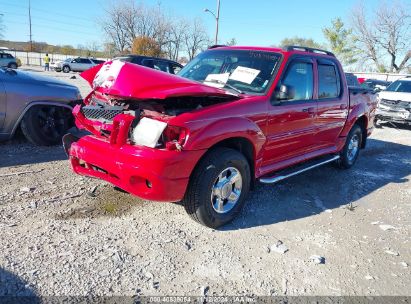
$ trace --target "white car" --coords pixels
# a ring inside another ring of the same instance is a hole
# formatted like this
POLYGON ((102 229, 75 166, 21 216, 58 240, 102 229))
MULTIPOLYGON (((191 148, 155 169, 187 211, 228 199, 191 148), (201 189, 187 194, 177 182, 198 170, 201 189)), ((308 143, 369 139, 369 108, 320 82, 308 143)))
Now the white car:
POLYGON ((378 126, 379 121, 387 121, 401 123, 411 125, 411 76, 397 80, 388 86, 386 90, 380 92, 378 96, 379 103, 376 114, 376 126, 378 126))
POLYGON ((87 70, 94 66, 98 65, 100 63, 97 63, 95 59, 86 58, 82 57, 78 57, 76 58, 69 58, 65 60, 60 62, 56 62, 52 67, 55 71, 59 72, 62 71, 65 73, 67 73, 71 71, 80 72, 87 70))

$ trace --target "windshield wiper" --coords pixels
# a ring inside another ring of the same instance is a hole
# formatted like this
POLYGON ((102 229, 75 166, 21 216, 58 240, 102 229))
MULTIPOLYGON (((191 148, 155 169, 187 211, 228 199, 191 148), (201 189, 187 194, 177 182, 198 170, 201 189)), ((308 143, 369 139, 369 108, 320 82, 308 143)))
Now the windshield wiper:
POLYGON ((239 93, 240 94, 244 94, 244 92, 231 85, 220 80, 214 79, 210 79, 212 80, 207 80, 203 81, 203 83, 205 82, 209 82, 223 85, 223 87, 227 87, 239 93))

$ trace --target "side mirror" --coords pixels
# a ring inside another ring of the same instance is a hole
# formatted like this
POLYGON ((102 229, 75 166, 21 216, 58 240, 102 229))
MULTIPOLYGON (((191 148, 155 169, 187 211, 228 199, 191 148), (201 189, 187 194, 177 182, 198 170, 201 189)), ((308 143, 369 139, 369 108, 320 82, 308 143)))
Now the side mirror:
POLYGON ((283 84, 278 88, 280 89, 276 90, 275 97, 276 100, 279 101, 285 100, 289 99, 289 87, 283 84))

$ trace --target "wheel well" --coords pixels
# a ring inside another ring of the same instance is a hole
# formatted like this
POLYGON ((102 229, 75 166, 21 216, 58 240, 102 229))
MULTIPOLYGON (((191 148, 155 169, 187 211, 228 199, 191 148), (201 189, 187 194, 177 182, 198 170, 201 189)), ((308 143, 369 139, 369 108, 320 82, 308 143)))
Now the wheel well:
POLYGON ((226 139, 217 143, 208 150, 210 150, 214 148, 215 147, 224 147, 233 149, 238 151, 244 155, 248 161, 250 167, 251 179, 251 185, 252 189, 254 187, 255 179, 254 180, 255 172, 255 158, 254 147, 252 143, 247 139, 242 137, 234 137, 236 138, 232 138, 226 139))
MULTIPOLYGON (((19 129, 21 128, 21 122, 24 117, 27 113, 32 107, 40 105, 47 106, 52 106, 64 108, 71 112, 72 111, 72 107, 69 106, 64 104, 52 103, 35 102, 33 103, 28 105, 23 111, 15 123, 11 133, 11 136, 14 136, 15 132, 19 129)), ((70 122, 74 127, 74 117, 72 117, 72 121, 70 122)))
POLYGON ((357 119, 358 120, 354 123, 357 125, 362 129, 362 139, 363 139, 361 144, 361 148, 365 148, 366 147, 367 137, 367 119, 365 115, 357 119))

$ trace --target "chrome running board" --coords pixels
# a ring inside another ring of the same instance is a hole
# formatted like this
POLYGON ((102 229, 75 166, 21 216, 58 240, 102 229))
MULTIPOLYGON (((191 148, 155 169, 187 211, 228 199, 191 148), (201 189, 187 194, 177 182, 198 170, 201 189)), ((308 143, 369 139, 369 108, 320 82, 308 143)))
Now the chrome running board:
POLYGON ((281 174, 270 177, 264 177, 259 179, 260 182, 265 184, 269 184, 276 183, 280 181, 299 174, 310 170, 334 161, 338 160, 341 156, 337 155, 330 158, 324 159, 326 160, 323 159, 320 161, 311 165, 306 166, 308 167, 298 168, 296 171, 285 174, 281 174))

